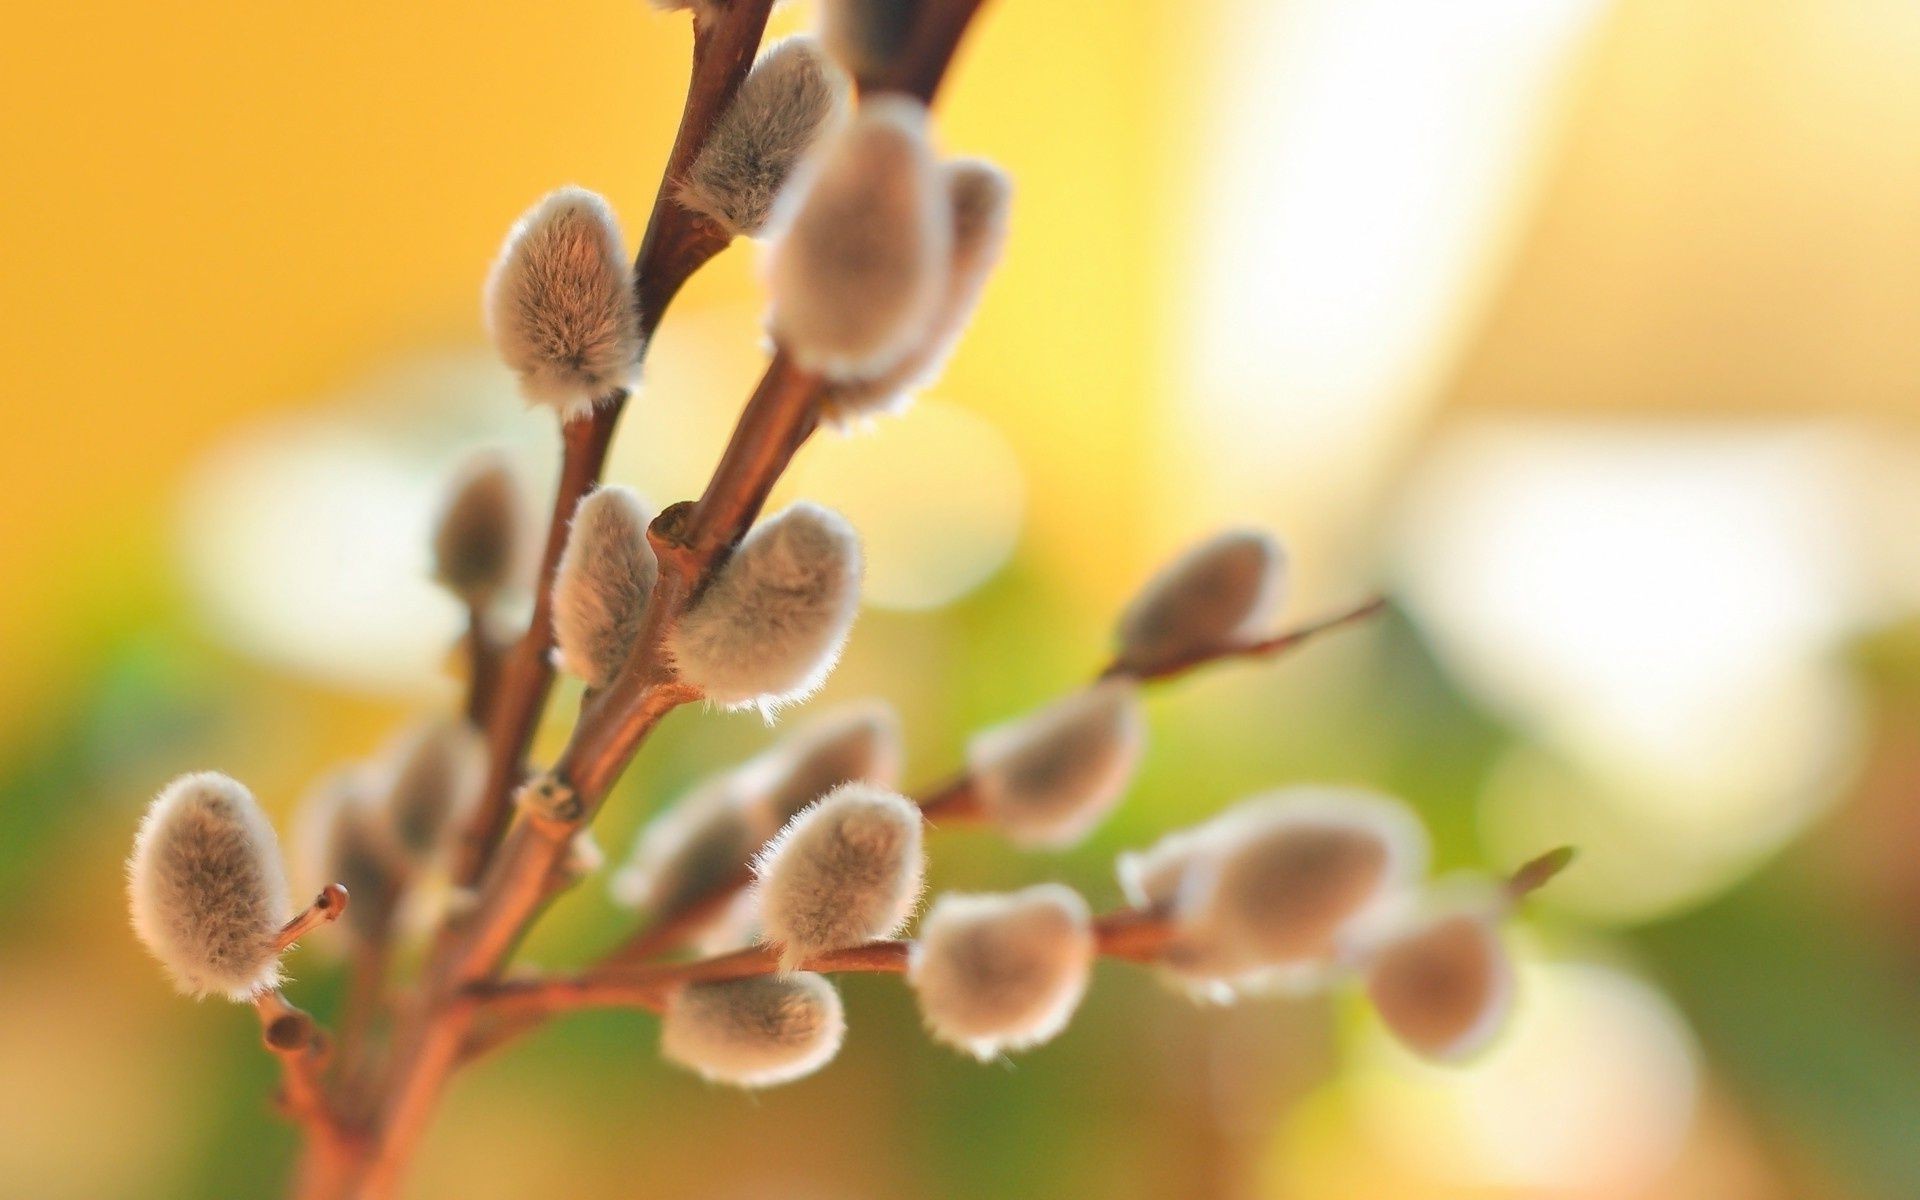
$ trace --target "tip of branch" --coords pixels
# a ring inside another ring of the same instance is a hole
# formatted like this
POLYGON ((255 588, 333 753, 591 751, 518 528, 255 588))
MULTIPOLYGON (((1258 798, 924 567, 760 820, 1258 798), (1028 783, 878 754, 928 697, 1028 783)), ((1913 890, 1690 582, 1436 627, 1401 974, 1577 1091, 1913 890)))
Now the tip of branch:
POLYGON ((1518 902, 1543 887, 1567 868, 1576 857, 1576 848, 1569 845, 1556 848, 1522 864, 1510 877, 1504 889, 1512 901, 1518 902))

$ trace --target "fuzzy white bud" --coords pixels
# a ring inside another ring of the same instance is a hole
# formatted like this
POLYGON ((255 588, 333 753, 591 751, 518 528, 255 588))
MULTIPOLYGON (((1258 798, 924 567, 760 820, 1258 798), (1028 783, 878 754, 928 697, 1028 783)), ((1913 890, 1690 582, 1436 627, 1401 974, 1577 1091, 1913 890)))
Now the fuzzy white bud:
POLYGON ((475 454, 463 463, 451 484, 433 530, 432 545, 435 579, 470 605, 483 607, 514 581, 524 537, 522 497, 512 469, 503 455, 491 451, 475 454))
POLYGON ((1217 839, 1211 869, 1194 873, 1182 883, 1177 903, 1183 940, 1215 964, 1250 970, 1323 964, 1343 951, 1356 934, 1392 914, 1424 871, 1427 855, 1424 828, 1401 803, 1375 793, 1353 788, 1303 787, 1286 789, 1243 803, 1210 823, 1206 838, 1217 839))
POLYGON ((275 831, 247 789, 229 776, 207 772, 180 776, 157 795, 141 823, 127 868, 131 915, 135 933, 183 993, 199 997, 217 993, 241 1002, 279 985, 281 974, 274 939, 292 913, 275 831))
POLYGON ((755 527, 679 622, 671 635, 670 648, 680 676, 701 689, 710 701, 731 708, 755 706, 765 711, 808 695, 822 684, 836 661, 856 615, 863 564, 858 535, 838 513, 801 501, 755 527))
POLYGON ((1280 603, 1286 566, 1282 549, 1268 534, 1253 529, 1222 533, 1189 550, 1151 579, 1123 614, 1119 626, 1119 665, 1129 670, 1142 672, 1251 641, 1264 633, 1280 603))
POLYGON ((679 202, 736 235, 757 236, 765 232, 776 199, 802 157, 843 117, 847 81, 811 37, 797 36, 781 40, 760 57, 675 191, 679 202))
POLYGON ((924 1020, 933 1037, 985 1061, 1003 1052, 1023 1050, 1049 1041, 1065 1028, 1085 992, 1096 950, 1088 907, 1080 895, 1060 884, 1043 884, 1005 895, 943 895, 936 900, 922 921, 910 954, 907 978, 916 993, 924 1020))
POLYGON ((967 760, 976 795, 991 820, 1018 846, 1061 847, 1078 841, 1115 805, 1133 776, 1144 738, 1144 723, 1135 685, 1125 680, 1110 680, 1079 692, 1027 716, 976 735, 968 747, 967 760))
POLYGON ((1387 1028, 1409 1049, 1432 1060, 1453 1061, 1475 1054, 1499 1031, 1511 1009, 1515 974, 1497 928, 1497 911, 1475 908, 1436 914, 1379 946, 1366 972, 1366 991, 1387 1028))
POLYGON ((815 954, 861 944, 896 933, 910 916, 921 887, 924 865, 921 811, 912 802, 890 791, 862 784, 846 784, 800 813, 782 829, 755 862, 763 941, 780 945, 782 966, 790 971, 815 954))
POLYGON ((477 731, 464 721, 436 720, 423 724, 406 735, 392 751, 393 771, 387 795, 387 812, 398 845, 415 859, 426 859, 440 849, 453 822, 475 800, 484 768, 484 746, 477 731))
POLYGON ((526 214, 512 230, 487 282, 485 304, 490 332, 503 361, 517 373, 526 399, 556 408, 564 419, 571 419, 630 383, 641 350, 631 269, 613 212, 598 195, 575 186, 553 192, 526 214))
POLYGON ((942 171, 949 195, 952 225, 952 245, 944 297, 928 327, 915 347, 895 367, 872 377, 833 386, 822 400, 826 416, 843 424, 865 416, 901 410, 912 396, 938 378, 973 314, 988 279, 999 260, 1005 244, 1012 191, 1010 179, 999 168, 980 160, 964 159, 944 163, 942 171))
POLYGON ((710 1081, 744 1087, 764 1087, 790 1082, 816 1072, 837 1054, 845 1034, 845 1017, 840 997, 830 982, 818 974, 800 973, 689 985, 677 990, 668 1001, 661 1022, 661 1054, 669 1061, 693 1071, 710 1081))
POLYGON ((884 703, 854 704, 816 719, 743 769, 756 779, 761 796, 759 804, 771 828, 778 829, 796 814, 843 783, 861 782, 888 789, 897 785, 902 760, 901 733, 897 717, 884 703))
POLYGON ((733 878, 746 866, 774 828, 760 819, 743 790, 738 773, 729 773, 703 784, 649 823, 642 831, 629 863, 615 873, 609 884, 616 903, 660 913, 675 912, 733 878))
POLYGON ((606 686, 625 662, 635 642, 658 574, 657 560, 646 533, 651 517, 644 502, 628 487, 613 485, 600 487, 578 503, 553 586, 553 621, 557 658, 566 669, 596 688, 606 686))
POLYGON ((802 367, 838 380, 869 377, 892 369, 924 339, 944 296, 953 234, 947 192, 927 138, 925 107, 905 97, 885 96, 865 101, 850 121, 822 147, 807 176, 791 190, 792 218, 772 250, 767 267, 771 333, 802 367))

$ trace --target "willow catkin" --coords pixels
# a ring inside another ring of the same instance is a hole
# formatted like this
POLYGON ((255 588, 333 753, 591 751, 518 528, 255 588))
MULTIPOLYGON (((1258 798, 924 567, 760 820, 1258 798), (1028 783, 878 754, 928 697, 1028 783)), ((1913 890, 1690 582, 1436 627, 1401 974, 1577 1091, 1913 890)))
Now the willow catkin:
POLYGON ((657 913, 673 913, 737 878, 775 827, 763 820, 755 808, 757 794, 744 789, 739 772, 731 772, 702 784, 643 827, 629 862, 614 874, 609 883, 616 903, 657 913))
POLYGON ((1511 1009, 1515 974, 1498 930, 1498 912, 1488 907, 1473 907, 1433 915, 1388 940, 1376 949, 1366 972, 1366 992, 1389 1031, 1414 1053, 1438 1061, 1454 1061, 1477 1053, 1500 1030, 1511 1009))
POLYGON ((823 144, 802 185, 790 190, 791 216, 768 258, 769 326, 774 338, 800 366, 837 381, 864 378, 892 369, 924 338, 945 293, 952 234, 948 197, 927 137, 925 107, 905 97, 890 95, 866 100, 848 123, 823 144))
POLYGON ((902 760, 901 733, 898 718, 888 706, 878 701, 845 706, 815 719, 745 768, 759 781, 760 806, 772 828, 777 829, 790 818, 843 783, 861 782, 889 789, 897 784, 902 760))
POLYGON ((1183 939, 1219 963, 1247 970, 1323 963, 1342 952, 1355 933, 1393 912, 1426 868, 1425 832, 1406 807, 1388 797, 1355 788, 1297 787, 1244 802, 1210 824, 1209 838, 1217 839, 1216 862, 1181 891, 1177 908, 1183 939))
POLYGON ((862 561, 858 535, 838 513, 801 501, 755 527, 675 626, 668 644, 680 677, 699 688, 710 701, 731 708, 754 706, 766 711, 809 695, 823 683, 836 661, 857 612, 862 561))
POLYGON ((183 993, 199 997, 217 993, 241 1002, 279 985, 281 973, 274 939, 292 913, 275 831, 247 789, 229 776, 205 771, 177 778, 158 794, 143 817, 127 867, 131 916, 135 933, 183 993))
POLYGON ((793 36, 776 43, 760 57, 677 187, 676 196, 684 206, 709 218, 731 234, 753 237, 765 233, 778 195, 790 180, 799 161, 843 116, 847 86, 844 77, 810 36, 793 36))
POLYGON ((765 1087, 793 1081, 817 1071, 836 1055, 845 1035, 845 1019, 840 997, 830 982, 815 973, 794 974, 685 985, 669 997, 661 1018, 661 1056, 714 1082, 744 1087, 765 1087))
POLYGON ((454 821, 474 800, 482 780, 485 748, 477 731, 465 721, 438 719, 423 723, 403 737, 392 753, 392 776, 386 795, 387 812, 398 846, 416 861, 425 861, 440 850, 454 821))
POLYGON ((780 945, 782 969, 791 970, 818 953, 849 947, 895 934, 909 917, 920 890, 924 867, 921 813, 912 802, 890 791, 862 784, 846 784, 800 813, 771 841, 754 864, 763 941, 780 945))
POLYGON ((526 399, 555 408, 568 420, 630 385, 641 349, 631 269, 614 215, 603 199, 588 190, 566 186, 550 194, 520 219, 512 230, 487 282, 485 304, 490 332, 503 361, 517 373, 526 399))
POLYGON ((504 455, 485 450, 467 459, 457 471, 434 525, 432 543, 435 579, 471 606, 484 607, 513 582, 525 533, 523 526, 523 499, 512 469, 504 455))
POLYGON ((1078 841, 1115 805, 1133 776, 1145 734, 1136 685, 1118 678, 1091 687, 1029 715, 977 735, 968 746, 967 760, 975 794, 991 821, 1019 846, 1062 847, 1078 841))
POLYGON ((1282 597, 1285 563, 1281 548, 1268 534, 1254 529, 1224 532, 1187 551, 1150 580, 1124 612, 1118 628, 1118 665, 1129 672, 1142 673, 1245 643, 1264 634, 1282 597))
POLYGON ((1087 903, 1075 892, 1060 884, 1043 884, 1005 895, 943 895, 937 899, 922 921, 910 953, 907 980, 915 992, 925 1024, 936 1039, 982 1059, 1043 1044, 1064 1029, 1085 992, 1096 950, 1087 903))
POLYGON ((898 60, 910 37, 925 0, 823 0, 821 7, 821 39, 828 51, 854 77, 864 82, 879 78, 898 60))
POLYGON ((411 867, 384 813, 374 804, 370 793, 353 790, 338 790, 315 801, 325 806, 321 832, 320 855, 326 880, 346 886, 351 900, 339 923, 349 940, 364 945, 378 945, 388 938, 405 894, 411 867))
POLYGON ((651 515, 642 499, 627 486, 609 485, 596 489, 577 504, 553 586, 553 624, 557 656, 561 665, 593 687, 605 687, 625 663, 636 640, 658 573, 657 559, 646 534, 651 515))
POLYGON ((901 410, 915 392, 936 380, 971 319, 989 276, 998 262, 1006 240, 1012 191, 1009 176, 993 165, 977 159, 960 159, 943 164, 942 173, 949 195, 952 226, 952 245, 944 295, 936 312, 917 344, 892 368, 870 378, 847 381, 830 388, 822 400, 823 415, 844 424, 862 417, 901 410))

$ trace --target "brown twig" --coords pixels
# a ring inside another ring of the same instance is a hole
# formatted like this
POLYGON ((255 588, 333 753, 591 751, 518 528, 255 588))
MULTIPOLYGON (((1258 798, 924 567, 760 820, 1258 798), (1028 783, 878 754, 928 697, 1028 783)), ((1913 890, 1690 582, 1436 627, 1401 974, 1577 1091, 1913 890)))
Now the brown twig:
POLYGON ((1524 863, 1510 875, 1503 888, 1509 903, 1518 903, 1549 883, 1569 866, 1577 855, 1574 846, 1561 846, 1524 863))
POLYGON ((486 606, 469 602, 467 609, 467 628, 464 640, 468 660, 469 677, 465 711, 468 721, 477 729, 485 729, 498 684, 503 648, 495 638, 486 606))
MULTIPOLYGON (((677 949, 726 910, 726 906, 753 881, 752 871, 743 868, 692 900, 642 926, 600 961, 603 966, 640 963, 677 949)), ((1349 610, 1254 643, 1223 648, 1139 672, 1115 663, 1101 672, 1099 679, 1128 676, 1143 682, 1159 682, 1179 677, 1210 663, 1274 657, 1300 646, 1326 632, 1349 625, 1384 610, 1387 601, 1378 597, 1349 610)), ((970 774, 964 771, 916 799, 924 817, 932 824, 977 822, 987 815, 970 774)))
POLYGON ((275 954, 284 953, 309 932, 338 918, 346 909, 349 899, 347 889, 341 884, 333 883, 325 886, 309 906, 284 924, 278 932, 274 944, 275 954))

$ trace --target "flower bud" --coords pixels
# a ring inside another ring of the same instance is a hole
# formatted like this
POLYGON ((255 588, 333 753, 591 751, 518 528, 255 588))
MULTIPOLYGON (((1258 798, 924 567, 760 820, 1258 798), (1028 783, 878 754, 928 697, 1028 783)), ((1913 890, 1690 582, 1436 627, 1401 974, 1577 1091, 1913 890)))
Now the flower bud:
POLYGON ((910 915, 921 886, 924 863, 920 809, 902 796, 868 785, 847 783, 800 813, 784 827, 755 862, 763 941, 780 944, 783 969, 792 970, 817 953, 860 945, 896 933, 910 915))
POLYGON ((651 517, 643 501, 629 488, 612 484, 593 491, 578 503, 553 586, 553 622, 558 662, 595 688, 606 686, 629 657, 659 570, 646 530, 651 517))
POLYGON ((501 454, 484 451, 469 458, 455 476, 434 527, 432 542, 435 579, 471 606, 483 607, 513 582, 524 534, 522 526, 523 501, 511 467, 501 454))
POLYGON ((730 708, 756 706, 765 711, 802 698, 819 687, 833 667, 857 613, 862 560, 858 536, 838 513, 801 501, 759 525, 748 535, 677 624, 669 643, 680 677, 700 688, 711 702, 730 708))
POLYGON ((798 973, 683 986, 669 998, 661 1022, 661 1051, 664 1059, 694 1071, 709 1081, 744 1087, 764 1087, 790 1082, 817 1071, 836 1055, 846 1032, 841 998, 828 980, 814 973, 798 973))
POLYGON ((279 985, 281 974, 275 942, 280 928, 292 915, 275 831, 247 789, 228 776, 205 771, 176 778, 152 802, 139 828, 127 870, 133 930, 183 993, 199 997, 219 992, 240 1003, 279 985))
POLYGON ((884 788, 896 786, 902 757, 898 719, 886 704, 875 702, 848 706, 816 719, 745 769, 760 780, 761 806, 771 828, 778 829, 796 814, 843 783, 861 782, 884 788))
POLYGON ((1152 579, 1128 607, 1119 624, 1119 665, 1130 672, 1141 673, 1254 640, 1265 632, 1280 601, 1284 579, 1284 555, 1279 545, 1263 531, 1244 530, 1225 532, 1189 550, 1152 579))
POLYGON ((325 877, 346 887, 352 900, 339 922, 349 938, 358 943, 377 945, 388 938, 404 896, 410 872, 407 861, 383 815, 359 793, 341 789, 318 797, 316 802, 326 805, 321 852, 325 877))
POLYGON ((1477 1052, 1499 1031, 1510 1011, 1514 987, 1512 964, 1502 944, 1494 913, 1483 909, 1464 909, 1434 916, 1380 946, 1366 972, 1366 991, 1387 1028, 1414 1053, 1435 1060, 1454 1061, 1477 1052))
POLYGON ((1121 853, 1116 862, 1116 874, 1123 893, 1129 904, 1137 909, 1166 912, 1176 907, 1188 880, 1198 876, 1217 862, 1218 839, 1210 837, 1207 827, 1171 832, 1146 850, 1121 853))
POLYGON ((753 810, 735 772, 708 781, 649 823, 643 830, 628 864, 616 872, 610 883, 614 899, 623 906, 643 908, 655 913, 674 913, 730 881, 745 868, 772 830, 753 810))
POLYGON ((394 750, 394 770, 387 796, 387 811, 399 847, 415 859, 429 859, 442 845, 451 823, 475 800, 484 768, 484 747, 476 730, 464 721, 435 720, 424 724, 407 735, 394 750))
POLYGON ((1006 1051, 1023 1050, 1049 1041, 1065 1027, 1086 990, 1096 949, 1087 904, 1077 893, 1060 884, 1043 884, 1006 895, 944 895, 937 899, 922 922, 910 955, 907 975, 931 1035, 984 1061, 1006 1051))
POLYGON ((1426 867, 1425 830, 1399 802, 1358 788, 1291 788, 1242 804, 1212 822, 1208 838, 1218 838, 1218 863, 1183 886, 1177 905, 1184 939, 1219 964, 1250 970, 1326 962, 1340 952, 1353 933, 1389 914, 1426 867))
POLYGON ((923 336, 910 352, 892 368, 871 378, 850 381, 830 388, 822 403, 826 417, 843 424, 856 418, 902 409, 914 392, 930 385, 939 375, 973 315, 987 279, 998 262, 1005 243, 1011 196, 1011 182, 999 168, 980 160, 964 159, 945 163, 942 170, 949 196, 952 222, 952 245, 944 297, 923 336))
POLYGON ((1031 847, 1063 847, 1078 841, 1115 805, 1132 777, 1144 739, 1144 724, 1134 684, 1110 679, 1017 720, 977 735, 968 746, 967 761, 977 797, 992 821, 1016 844, 1031 847))
POLYGON ((613 213, 598 195, 575 186, 553 192, 526 214, 512 230, 488 280, 485 303, 491 335, 504 362, 518 374, 527 400, 556 408, 564 419, 571 419, 629 384, 641 351, 631 269, 613 213))
POLYGON ((945 294, 952 233, 947 193, 927 139, 925 106, 901 96, 884 96, 864 102, 854 116, 822 149, 806 180, 792 190, 792 220, 773 247, 767 270, 771 333, 802 367, 839 381, 867 377, 892 369, 923 340, 945 294))
POLYGON ((821 38, 828 50, 855 78, 865 81, 877 78, 901 55, 911 34, 924 0, 824 0, 821 13, 821 38))
POLYGON ((700 150, 676 192, 679 202, 736 235, 758 236, 765 230, 776 199, 800 160, 843 115, 846 87, 844 78, 811 37, 795 36, 780 41, 762 55, 700 150))

